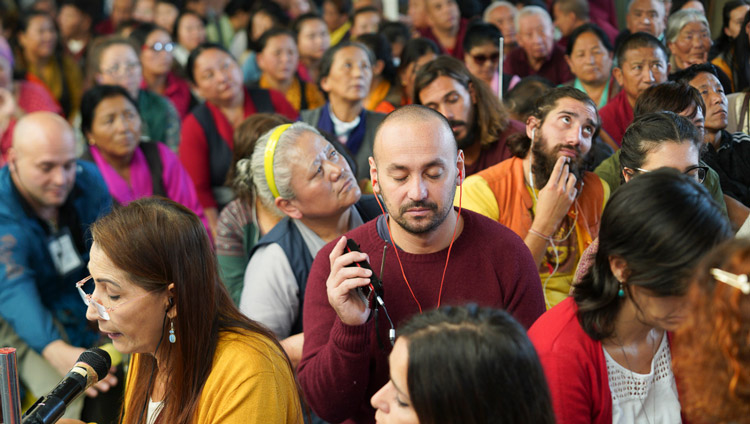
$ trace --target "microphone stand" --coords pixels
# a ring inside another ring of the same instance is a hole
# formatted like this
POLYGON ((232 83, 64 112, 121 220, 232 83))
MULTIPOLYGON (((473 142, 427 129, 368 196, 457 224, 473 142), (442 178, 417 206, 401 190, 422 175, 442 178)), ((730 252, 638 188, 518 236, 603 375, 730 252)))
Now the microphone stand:
POLYGON ((0 402, 2 413, 2 423, 7 424, 21 424, 21 412, 19 383, 17 371, 16 352, 16 348, 0 348, 0 402))

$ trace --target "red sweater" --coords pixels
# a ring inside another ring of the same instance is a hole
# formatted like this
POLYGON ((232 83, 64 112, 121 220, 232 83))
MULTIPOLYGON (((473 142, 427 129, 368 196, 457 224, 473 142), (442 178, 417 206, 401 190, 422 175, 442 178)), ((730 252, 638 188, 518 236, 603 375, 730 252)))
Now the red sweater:
MULTIPOLYGON (((388 355, 391 349, 387 334, 390 327, 381 309, 378 314, 377 327, 381 348, 376 338, 374 318, 359 326, 347 326, 340 321, 327 298, 326 281, 330 271, 329 254, 336 242, 330 242, 318 253, 308 278, 303 313, 305 339, 302 359, 298 369, 299 382, 309 404, 320 417, 329 422, 374 423, 374 412, 369 398, 389 380, 388 355)), ((465 210, 461 213, 465 224, 462 234, 455 240, 446 274, 442 296, 442 305, 461 305, 472 302, 484 306, 506 309, 527 329, 545 310, 539 275, 528 249, 520 238, 507 228, 478 214, 465 210)), ((407 278, 424 311, 436 308, 441 277, 447 254, 447 248, 435 253, 421 255, 399 252, 407 278)), ((393 247, 389 242, 384 271, 384 302, 396 328, 419 310, 402 276, 393 247)), ((375 219, 346 234, 360 245, 362 251, 368 253, 375 272, 379 272, 385 240, 378 235, 376 224, 383 219, 375 219)))
POLYGON ((623 136, 627 128, 632 122, 634 118, 633 108, 629 102, 624 88, 604 106, 599 112, 602 124, 602 129, 619 145, 621 145, 623 136))
MULTIPOLYGON (((179 148, 179 158, 183 165, 194 182, 200 203, 205 208, 216 208, 217 206, 213 196, 211 184, 208 147, 204 131, 192 113, 183 120, 181 130, 181 140, 179 148)), ((233 149, 233 126, 219 108, 211 103, 207 102, 217 129, 222 139, 226 141, 230 149, 233 149)), ((273 90, 269 90, 271 102, 276 112, 294 121, 298 118, 298 113, 288 102, 283 93, 273 90)), ((249 94, 245 89, 244 102, 244 118, 258 112, 249 94)))
POLYGON ((507 144, 508 139, 511 135, 519 133, 525 133, 525 124, 515 120, 510 119, 505 129, 501 134, 497 142, 493 143, 487 147, 483 146, 479 157, 475 163, 465 165, 466 177, 483 170, 512 157, 512 154, 507 144))

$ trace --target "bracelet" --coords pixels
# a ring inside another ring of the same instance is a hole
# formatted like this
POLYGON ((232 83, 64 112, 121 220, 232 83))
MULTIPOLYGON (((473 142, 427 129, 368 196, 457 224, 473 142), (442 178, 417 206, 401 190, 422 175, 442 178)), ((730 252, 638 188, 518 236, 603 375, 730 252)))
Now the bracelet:
POLYGON ((529 232, 532 234, 536 236, 545 240, 546 241, 550 242, 552 241, 552 237, 551 236, 547 236, 537 231, 530 227, 529 232))

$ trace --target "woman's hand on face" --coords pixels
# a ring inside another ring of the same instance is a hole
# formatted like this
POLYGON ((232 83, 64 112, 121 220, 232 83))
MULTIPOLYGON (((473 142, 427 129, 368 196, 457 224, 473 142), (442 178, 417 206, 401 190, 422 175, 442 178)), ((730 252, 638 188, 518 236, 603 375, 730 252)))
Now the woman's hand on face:
POLYGON ((371 270, 351 265, 356 262, 368 260, 367 254, 360 252, 354 252, 344 253, 346 242, 346 237, 341 237, 334 247, 329 256, 331 270, 326 283, 328 298, 329 302, 343 323, 352 326, 361 325, 366 322, 370 314, 369 306, 356 291, 357 288, 365 286, 370 283, 371 270))

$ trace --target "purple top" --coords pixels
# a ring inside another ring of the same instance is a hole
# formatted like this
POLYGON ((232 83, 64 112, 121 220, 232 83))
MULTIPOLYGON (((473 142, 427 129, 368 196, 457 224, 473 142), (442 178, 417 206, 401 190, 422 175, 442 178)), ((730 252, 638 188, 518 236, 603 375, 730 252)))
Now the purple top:
MULTIPOLYGON (((135 148, 130 166, 130 182, 126 181, 103 157, 96 146, 90 146, 90 151, 96 165, 101 173, 111 195, 116 202, 125 205, 137 199, 153 195, 153 187, 151 174, 144 154, 141 149, 135 148)), ((191 179, 175 154, 163 143, 157 142, 162 164, 162 179, 168 198, 183 205, 193 211, 199 217, 210 234, 208 223, 198 199, 194 185, 191 179)))

